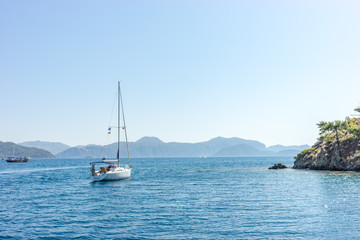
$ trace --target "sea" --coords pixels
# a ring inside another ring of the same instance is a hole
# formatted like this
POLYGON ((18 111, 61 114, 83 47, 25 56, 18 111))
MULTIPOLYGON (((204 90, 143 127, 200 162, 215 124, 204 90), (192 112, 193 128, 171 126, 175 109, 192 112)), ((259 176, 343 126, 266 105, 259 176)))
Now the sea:
POLYGON ((300 170, 291 169, 271 170, 267 168, 276 163, 282 163, 289 166, 293 165, 293 157, 262 157, 212 158, 135 158, 132 162, 132 175, 130 179, 110 182, 92 182, 89 176, 90 170, 90 162, 97 159, 33 159, 26 163, 10 163, 0 160, 0 239, 360 239, 360 173, 300 170))

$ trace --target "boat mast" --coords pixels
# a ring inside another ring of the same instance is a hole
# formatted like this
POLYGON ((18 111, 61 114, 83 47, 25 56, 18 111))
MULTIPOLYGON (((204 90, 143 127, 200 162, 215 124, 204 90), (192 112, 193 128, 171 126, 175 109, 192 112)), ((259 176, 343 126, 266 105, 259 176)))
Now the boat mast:
POLYGON ((120 101, 121 97, 120 90, 120 81, 118 81, 118 149, 117 153, 118 167, 120 166, 120 101))
POLYGON ((131 164, 130 157, 128 144, 127 131, 125 120, 125 117, 123 105, 122 94, 121 95, 120 82, 119 84, 119 93, 121 105, 122 114, 123 122, 124 126, 123 127, 125 131, 125 135, 126 143, 127 151, 128 159, 130 167, 131 167, 131 164))

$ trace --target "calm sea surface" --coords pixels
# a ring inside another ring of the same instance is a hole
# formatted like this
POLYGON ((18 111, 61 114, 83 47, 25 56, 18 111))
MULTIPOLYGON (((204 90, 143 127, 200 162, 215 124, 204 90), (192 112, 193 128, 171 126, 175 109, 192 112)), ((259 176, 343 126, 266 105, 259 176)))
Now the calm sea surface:
POLYGON ((113 182, 91 182, 89 176, 91 159, 34 159, 27 163, 8 163, 0 160, 0 238, 9 239, 173 239, 360 239, 360 173, 295 170, 291 169, 279 170, 266 169, 275 163, 281 162, 292 166, 293 158, 188 158, 170 159, 133 159, 133 170, 131 179, 113 182))

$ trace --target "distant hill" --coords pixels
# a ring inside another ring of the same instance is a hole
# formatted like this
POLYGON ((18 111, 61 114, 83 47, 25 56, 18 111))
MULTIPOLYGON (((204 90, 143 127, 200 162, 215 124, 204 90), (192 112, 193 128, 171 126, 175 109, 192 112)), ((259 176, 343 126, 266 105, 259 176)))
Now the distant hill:
POLYGON ((225 148, 214 154, 212 156, 221 157, 225 157, 240 156, 238 157, 245 156, 262 156, 267 155, 266 152, 262 151, 251 146, 247 144, 241 144, 234 146, 226 148, 225 148))
MULTIPOLYGON (((132 157, 192 157, 211 156, 222 149, 241 144, 247 144, 261 150, 266 149, 265 145, 257 141, 241 139, 242 138, 224 138, 218 137, 206 142, 194 143, 184 143, 172 142, 166 143, 155 137, 144 137, 135 142, 129 142, 129 148, 132 157)), ((57 157, 62 158, 68 157, 81 158, 86 156, 99 157, 105 156, 112 157, 116 156, 117 146, 117 142, 109 145, 104 146, 90 145, 71 148, 57 154, 57 157)), ((125 144, 121 144, 120 154, 123 158, 126 156, 125 144)))
MULTIPOLYGON (((295 156, 301 146, 291 146, 291 148, 284 146, 271 148, 275 150, 279 149, 281 151, 269 151, 264 144, 258 141, 239 138, 229 138, 217 137, 205 142, 193 143, 186 143, 172 142, 166 143, 155 137, 144 137, 135 142, 129 142, 129 148, 131 157, 186 157, 217 156, 230 156, 228 157, 245 156, 295 156)), ((115 158, 117 150, 117 143, 113 143, 105 146, 93 145, 79 146, 70 148, 55 155, 60 158, 73 158, 96 157, 96 158, 106 156, 110 158, 115 158)), ((126 157, 126 153, 125 144, 121 142, 120 157, 126 157)))
POLYGON ((309 147, 308 145, 294 146, 284 146, 280 145, 272 146, 268 148, 264 149, 265 148, 255 148, 247 144, 242 144, 234 146, 227 148, 225 148, 213 155, 214 156, 232 157, 233 156, 295 156, 300 152, 305 149, 309 147))
POLYGON ((287 150, 283 150, 275 153, 274 155, 279 156, 295 156, 304 149, 300 150, 297 150, 289 149, 287 150))
POLYGON ((70 148, 71 147, 62 143, 56 142, 38 141, 29 141, 27 142, 19 143, 19 145, 27 147, 33 147, 46 150, 50 152, 55 155, 66 150, 70 148))
POLYGON ((54 158, 55 156, 48 151, 45 150, 32 147, 26 147, 16 144, 12 142, 1 142, 0 140, 0 158, 5 158, 13 156, 17 157, 22 156, 24 156, 34 158, 54 158))
POLYGON ((292 150, 301 151, 310 147, 309 145, 296 145, 288 146, 278 145, 274 145, 267 148, 268 151, 278 152, 288 150, 292 150))

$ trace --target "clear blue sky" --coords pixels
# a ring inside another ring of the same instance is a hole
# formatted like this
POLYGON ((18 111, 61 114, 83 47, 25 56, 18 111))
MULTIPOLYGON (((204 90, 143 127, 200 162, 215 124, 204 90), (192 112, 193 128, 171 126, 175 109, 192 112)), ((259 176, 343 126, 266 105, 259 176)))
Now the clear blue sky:
POLYGON ((173 1, 16 1, 0 1, 0 74, 1 108, 0 141, 18 142, 37 140, 62 142, 69 145, 103 144, 116 92, 117 81, 121 79, 129 140, 134 141, 144 136, 156 136, 164 141, 193 142, 205 141, 218 136, 259 140, 267 145, 314 144, 318 134, 316 123, 322 120, 329 121, 341 119, 354 113, 353 109, 360 104, 360 1, 286 1, 199 1, 195 0, 173 1))

